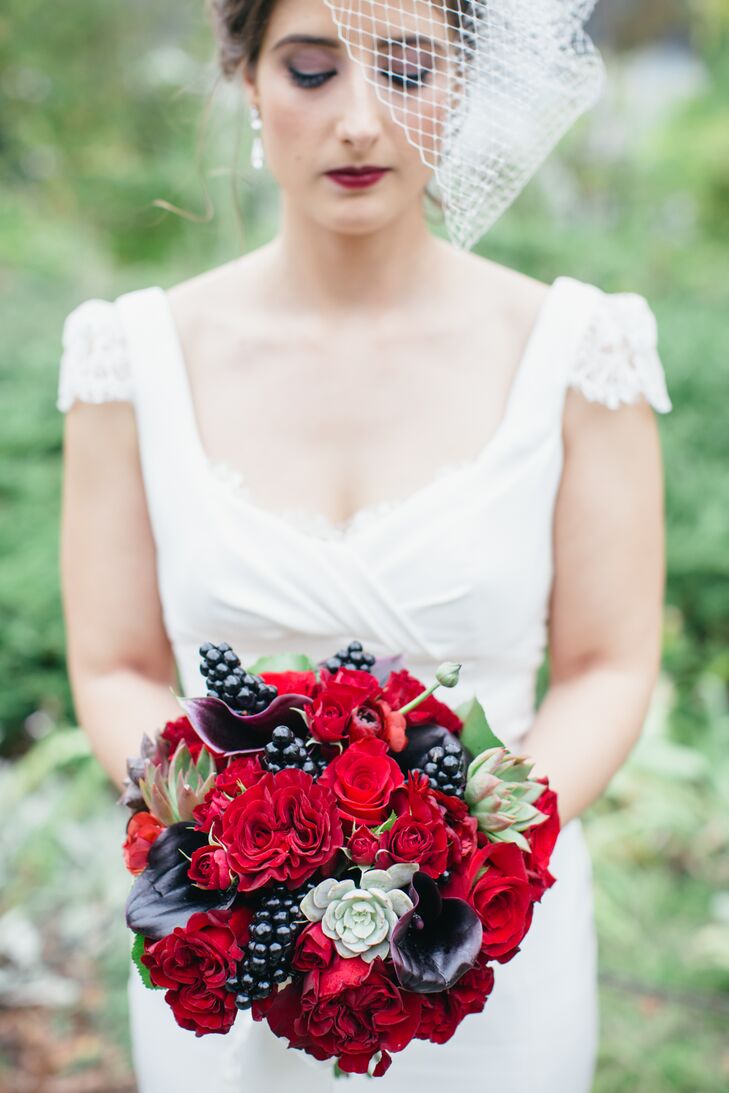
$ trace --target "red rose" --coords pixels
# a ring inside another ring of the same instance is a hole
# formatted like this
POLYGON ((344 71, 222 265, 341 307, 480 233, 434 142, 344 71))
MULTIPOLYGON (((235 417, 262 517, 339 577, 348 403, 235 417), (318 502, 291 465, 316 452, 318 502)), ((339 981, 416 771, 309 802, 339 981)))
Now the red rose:
POLYGON ((149 970, 154 985, 166 988, 165 1000, 171 1007, 177 1024, 199 1036, 211 1033, 225 1033, 231 1028, 237 1014, 233 994, 225 988, 225 982, 235 970, 249 939, 249 927, 253 913, 251 909, 243 907, 232 911, 213 911, 193 914, 185 927, 176 927, 172 933, 155 942, 146 942, 141 961, 149 970))
POLYGON ((297 939, 292 960, 292 967, 302 971, 309 971, 315 969, 324 969, 331 964, 335 951, 333 941, 324 933, 320 923, 316 922, 306 926, 297 939))
POLYGON ((215 825, 218 830, 222 816, 232 798, 257 781, 265 772, 256 753, 233 759, 217 776, 214 785, 206 796, 204 801, 193 809, 193 816, 197 830, 210 833, 215 825))
POLYGON ((393 710, 391 706, 381 698, 370 698, 352 712, 349 724, 349 741, 353 742, 370 737, 378 737, 385 740, 390 750, 398 752, 403 750, 407 744, 405 716, 393 710))
POLYGON ((388 754, 386 742, 378 738, 369 738, 352 744, 326 767, 317 784, 332 788, 340 814, 348 820, 376 826, 388 817, 390 797, 394 789, 403 783, 403 774, 394 759, 388 754))
POLYGON ((182 741, 186 744, 190 752, 193 761, 197 761, 204 744, 187 717, 183 715, 175 720, 168 721, 159 736, 169 744, 169 754, 173 754, 182 741))
POLYGON ((558 807, 558 796, 548 787, 534 803, 534 807, 547 815, 547 819, 538 824, 527 829, 524 834, 531 847, 531 853, 526 855, 525 864, 531 887, 532 899, 540 901, 544 892, 554 884, 556 879, 548 869, 548 865, 561 828, 558 807))
POLYGON ((523 852, 513 843, 489 843, 476 851, 468 863, 466 881, 469 892, 467 897, 479 915, 483 926, 482 952, 504 964, 515 955, 521 941, 531 925, 533 906, 523 852), (482 866, 486 870, 479 875, 482 866))
POLYGON ((405 785, 395 790, 390 801, 390 807, 399 814, 392 826, 380 836, 381 851, 377 856, 377 867, 387 868, 395 862, 418 862, 421 870, 434 878, 438 878, 446 870, 448 857, 448 837, 441 810, 430 789, 427 777, 418 771, 410 771, 405 785))
POLYGON ((359 826, 354 829, 347 842, 347 846, 350 852, 352 861, 358 865, 371 865, 375 863, 376 855, 380 845, 378 838, 372 833, 371 829, 365 826, 359 826))
MULTIPOLYGON (((414 1037, 420 1021, 422 995, 402 990, 390 976, 382 959, 378 957, 369 965, 359 958, 344 959, 336 958, 329 970, 308 972, 299 984, 291 984, 277 993, 264 1011, 273 1033, 288 1039, 291 1047, 302 1048, 319 1059, 338 1057, 341 1070, 353 1073, 366 1073, 372 1056, 378 1052, 383 1053, 374 1070, 375 1077, 384 1074, 392 1061, 389 1052, 403 1050, 414 1037)), ((259 1020, 265 1015, 254 1003, 253 1017, 259 1020)))
POLYGON ((454 986, 444 991, 423 995, 421 1020, 416 1036, 420 1039, 424 1039, 443 1044, 450 1039, 465 1016, 482 1011, 494 984, 494 974, 493 969, 482 954, 471 969, 464 973, 454 986))
POLYGON ((283 882, 291 889, 296 888, 320 867, 326 865, 342 845, 343 832, 334 797, 330 789, 300 769, 287 768, 275 774, 267 771, 248 789, 229 803, 221 818, 219 840, 226 847, 231 868, 238 876, 239 889, 247 892, 273 881, 283 882))
MULTIPOLYGON (((450 707, 436 698, 431 694, 405 715, 408 725, 415 725, 435 723, 459 735, 463 728, 463 722, 450 707)), ((382 690, 382 696, 395 711, 399 709, 427 689, 420 681, 406 670, 391 672, 382 690)))
POLYGON ((197 848, 192 853, 190 865, 188 869, 188 877, 193 883, 204 889, 217 889, 224 890, 231 886, 233 880, 225 848, 213 844, 197 848))
POLYGON ((279 695, 294 694, 311 696, 316 693, 319 686, 316 673, 312 671, 286 671, 282 672, 264 671, 259 673, 264 682, 276 686, 279 695))
POLYGON ((127 825, 126 836, 123 846, 124 861, 127 869, 134 875, 140 874, 146 867, 150 847, 165 827, 157 818, 147 811, 139 811, 132 815, 127 825))

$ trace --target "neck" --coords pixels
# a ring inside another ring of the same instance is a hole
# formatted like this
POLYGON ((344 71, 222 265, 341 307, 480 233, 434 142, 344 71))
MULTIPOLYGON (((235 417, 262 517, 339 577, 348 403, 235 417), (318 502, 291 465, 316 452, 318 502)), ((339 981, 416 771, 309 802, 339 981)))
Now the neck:
POLYGON ((284 201, 280 231, 269 246, 269 274, 275 279, 278 302, 289 311, 315 312, 326 319, 381 317, 428 298, 432 299, 436 277, 448 244, 432 235, 419 208, 401 216, 377 230, 360 235, 323 228, 293 209, 284 201))

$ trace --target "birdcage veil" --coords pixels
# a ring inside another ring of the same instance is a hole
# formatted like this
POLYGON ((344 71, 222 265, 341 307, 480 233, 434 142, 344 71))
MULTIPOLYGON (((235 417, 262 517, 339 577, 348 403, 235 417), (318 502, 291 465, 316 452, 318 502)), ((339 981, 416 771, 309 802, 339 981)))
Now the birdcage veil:
POLYGON ((605 73, 602 59, 583 27, 597 0, 325 0, 349 57, 362 65, 366 77, 427 166, 432 168, 449 238, 459 247, 471 248, 508 207, 574 121, 596 101, 603 90, 605 73))

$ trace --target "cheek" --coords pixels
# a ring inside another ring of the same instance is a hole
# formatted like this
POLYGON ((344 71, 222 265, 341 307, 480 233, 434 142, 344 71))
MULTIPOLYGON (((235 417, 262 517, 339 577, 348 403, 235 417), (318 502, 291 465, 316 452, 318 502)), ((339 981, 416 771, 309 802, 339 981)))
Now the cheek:
POLYGON ((264 139, 269 165, 281 180, 295 173, 297 162, 310 158, 312 150, 317 147, 317 133, 320 126, 316 111, 302 99, 300 92, 295 96, 284 90, 273 96, 268 95, 267 112, 264 122, 265 135, 264 139))

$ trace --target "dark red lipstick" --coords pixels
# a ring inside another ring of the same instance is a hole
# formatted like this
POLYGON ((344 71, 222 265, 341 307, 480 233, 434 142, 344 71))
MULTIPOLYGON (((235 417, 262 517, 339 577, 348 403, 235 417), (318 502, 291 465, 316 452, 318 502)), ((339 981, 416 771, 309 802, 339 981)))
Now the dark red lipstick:
POLYGON ((326 172, 327 176, 331 178, 340 185, 346 188, 365 188, 374 184, 390 169, 372 165, 366 165, 358 168, 343 168, 326 172))

